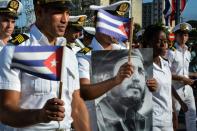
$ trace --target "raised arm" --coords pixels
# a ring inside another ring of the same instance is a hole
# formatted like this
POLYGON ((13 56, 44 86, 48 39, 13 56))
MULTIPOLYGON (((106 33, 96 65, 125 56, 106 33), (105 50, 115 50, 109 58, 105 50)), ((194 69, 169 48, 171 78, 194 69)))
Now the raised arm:
POLYGON ((131 65, 132 64, 126 63, 122 65, 119 70, 117 74, 117 75, 110 79, 106 80, 105 81, 94 84, 90 84, 90 80, 86 78, 81 78, 80 80, 81 90, 80 88, 81 92, 81 95, 83 99, 87 100, 91 100, 99 97, 114 87, 122 82, 125 78, 129 78, 133 73, 133 69, 131 65))

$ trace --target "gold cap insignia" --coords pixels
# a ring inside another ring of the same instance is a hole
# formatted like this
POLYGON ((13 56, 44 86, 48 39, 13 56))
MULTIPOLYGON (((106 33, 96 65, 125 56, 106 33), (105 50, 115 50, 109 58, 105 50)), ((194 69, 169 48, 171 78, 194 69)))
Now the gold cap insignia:
POLYGON ((86 18, 83 16, 78 19, 78 24, 83 26, 86 18))
POLYGON ((189 30, 189 26, 187 24, 183 23, 184 24, 180 24, 180 30, 184 31, 189 30))
POLYGON ((12 12, 15 13, 17 13, 17 11, 19 7, 19 2, 16 0, 11 0, 9 3, 7 8, 12 12))
POLYGON ((129 4, 127 3, 122 3, 124 4, 120 4, 117 8, 116 11, 118 15, 122 16, 125 15, 126 12, 129 7, 129 4))

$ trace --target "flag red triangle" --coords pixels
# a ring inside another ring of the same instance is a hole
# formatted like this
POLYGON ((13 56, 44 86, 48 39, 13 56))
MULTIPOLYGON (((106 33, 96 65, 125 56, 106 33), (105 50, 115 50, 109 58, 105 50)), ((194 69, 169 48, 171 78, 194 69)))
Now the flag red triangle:
POLYGON ((60 77, 61 73, 62 56, 63 48, 59 48, 55 51, 57 52, 52 53, 44 62, 45 67, 47 67, 52 73, 58 77, 60 77))

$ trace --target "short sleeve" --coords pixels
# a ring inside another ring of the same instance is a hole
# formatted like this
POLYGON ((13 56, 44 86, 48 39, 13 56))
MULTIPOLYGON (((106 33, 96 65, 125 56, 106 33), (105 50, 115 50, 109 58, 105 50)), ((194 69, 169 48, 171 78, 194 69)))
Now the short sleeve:
POLYGON ((14 52, 15 46, 6 46, 1 50, 0 55, 0 60, 1 58, 0 67, 0 89, 3 90, 12 90, 19 91, 20 93, 21 89, 20 76, 20 71, 16 69, 12 69, 11 66, 12 59, 14 52))
POLYGON ((172 66, 172 64, 174 60, 175 56, 175 51, 169 50, 168 49, 167 56, 167 60, 168 58, 170 69, 172 66))
POLYGON ((86 59, 88 58, 84 58, 87 56, 79 56, 77 57, 78 61, 79 74, 79 78, 86 78, 90 80, 90 64, 88 60, 86 59))

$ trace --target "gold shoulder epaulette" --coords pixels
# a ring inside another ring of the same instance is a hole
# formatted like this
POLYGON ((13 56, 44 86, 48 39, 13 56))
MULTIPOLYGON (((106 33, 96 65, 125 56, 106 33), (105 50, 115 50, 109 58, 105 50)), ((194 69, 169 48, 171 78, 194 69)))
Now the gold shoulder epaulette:
POLYGON ((169 47, 170 50, 175 51, 177 49, 173 46, 169 47))
POLYGON ((28 36, 24 34, 19 34, 12 36, 12 39, 8 41, 11 43, 15 45, 18 45, 29 39, 29 36, 28 36))
POLYGON ((83 48, 79 51, 77 52, 80 53, 86 54, 92 50, 92 48, 90 47, 87 47, 83 48))

